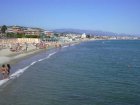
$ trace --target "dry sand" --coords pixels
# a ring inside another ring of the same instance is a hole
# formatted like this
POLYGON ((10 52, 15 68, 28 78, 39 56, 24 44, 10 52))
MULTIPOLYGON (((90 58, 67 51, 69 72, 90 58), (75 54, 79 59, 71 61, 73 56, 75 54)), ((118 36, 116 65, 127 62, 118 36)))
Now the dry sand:
MULTIPOLYGON (((21 59, 33 54, 37 53, 45 49, 36 49, 36 46, 32 44, 29 44, 28 47, 27 52, 26 49, 25 51, 26 47, 24 44, 22 48, 23 50, 16 52, 15 50, 14 52, 10 51, 10 48, 0 49, 0 65, 7 63, 11 63, 10 64, 14 62, 15 62, 15 60, 21 59)), ((54 45, 59 44, 57 45, 61 44, 63 46, 68 45, 76 42, 67 43, 69 42, 65 43, 67 42, 64 43, 63 41, 63 43, 59 42, 58 43, 54 42, 49 42, 45 44, 48 44, 50 48, 52 48, 57 47, 54 45)))
POLYGON ((1 65, 8 62, 13 62, 15 60, 20 59, 27 56, 38 52, 42 50, 40 49, 36 49, 36 47, 31 45, 31 46, 28 47, 27 51, 23 51, 15 52, 10 51, 10 49, 9 48, 3 49, 0 50, 0 65, 1 65))

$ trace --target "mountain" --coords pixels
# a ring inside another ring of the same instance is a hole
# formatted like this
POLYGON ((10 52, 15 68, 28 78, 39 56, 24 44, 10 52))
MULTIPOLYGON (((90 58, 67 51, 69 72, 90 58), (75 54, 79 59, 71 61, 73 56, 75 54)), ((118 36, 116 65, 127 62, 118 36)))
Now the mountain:
POLYGON ((75 29, 54 29, 53 32, 62 33, 66 33, 66 34, 70 33, 77 34, 83 34, 84 33, 92 35, 105 36, 140 36, 140 35, 136 34, 138 35, 134 34, 131 34, 119 33, 110 32, 97 30, 89 30, 75 29))

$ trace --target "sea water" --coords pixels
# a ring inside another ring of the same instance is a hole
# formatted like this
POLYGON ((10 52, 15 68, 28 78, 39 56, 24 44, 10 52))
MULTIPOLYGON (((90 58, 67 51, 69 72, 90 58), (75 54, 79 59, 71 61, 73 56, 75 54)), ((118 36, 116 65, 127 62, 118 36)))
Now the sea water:
POLYGON ((49 51, 45 51, 39 54, 30 57, 19 62, 15 65, 13 65, 12 70, 13 73, 20 71, 22 71, 21 75, 13 80, 9 82, 4 86, 0 87, 0 105, 139 105, 140 103, 140 40, 125 40, 121 41, 117 40, 112 41, 110 40, 106 41, 99 41, 85 42, 74 46, 64 47, 60 49, 56 49, 49 51))

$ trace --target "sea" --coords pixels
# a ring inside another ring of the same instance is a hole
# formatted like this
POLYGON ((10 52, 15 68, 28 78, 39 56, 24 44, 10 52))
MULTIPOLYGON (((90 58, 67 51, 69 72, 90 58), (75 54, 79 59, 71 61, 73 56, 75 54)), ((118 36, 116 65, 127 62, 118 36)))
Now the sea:
POLYGON ((14 65, 12 65, 11 74, 16 72, 17 77, 0 86, 0 105, 140 105, 140 40, 98 40, 96 41, 90 41, 77 44, 73 44, 69 46, 63 46, 62 48, 54 49, 48 51, 44 51, 35 55, 33 55, 18 62, 14 65))

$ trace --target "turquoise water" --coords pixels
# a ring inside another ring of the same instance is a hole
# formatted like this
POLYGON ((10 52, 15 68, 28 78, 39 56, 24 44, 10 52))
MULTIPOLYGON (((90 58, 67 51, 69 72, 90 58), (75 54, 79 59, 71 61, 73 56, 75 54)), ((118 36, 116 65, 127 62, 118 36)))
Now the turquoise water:
POLYGON ((27 66, 36 60, 36 62, 28 68, 27 68, 25 72, 17 78, 11 81, 4 86, 0 87, 0 105, 139 105, 140 103, 140 41, 95 41, 91 42, 87 42, 77 45, 68 47, 60 49, 52 50, 48 52, 44 52, 28 58, 24 60, 13 66, 12 70, 14 71, 27 66))

